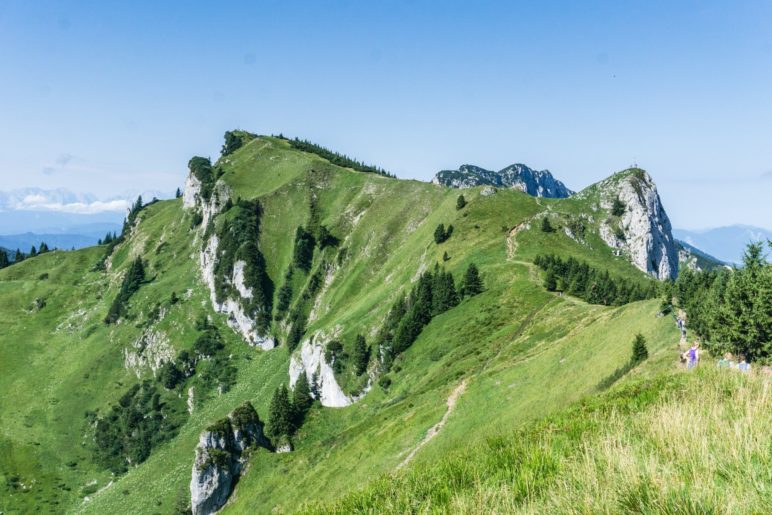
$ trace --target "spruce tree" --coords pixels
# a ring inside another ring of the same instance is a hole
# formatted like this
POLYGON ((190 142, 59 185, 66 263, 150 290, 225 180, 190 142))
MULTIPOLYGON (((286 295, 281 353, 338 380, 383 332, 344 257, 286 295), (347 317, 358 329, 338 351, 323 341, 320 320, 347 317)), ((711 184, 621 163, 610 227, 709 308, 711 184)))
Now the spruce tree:
POLYGON ((478 269, 474 263, 470 263, 466 270, 463 282, 463 296, 475 296, 483 291, 483 283, 478 269))
POLYGON ((456 209, 459 210, 463 209, 466 205, 466 201, 464 195, 462 194, 457 198, 456 209))
POLYGON ((314 239, 311 233, 307 231, 302 227, 298 227, 296 230, 293 258, 294 266, 307 272, 310 270, 313 258, 313 254, 315 243, 314 239))
POLYGON ((541 230, 544 232, 549 233, 553 232, 554 230, 548 218, 549 217, 544 217, 542 220, 541 230))
POLYGON ((616 197, 613 202, 611 211, 613 216, 622 216, 625 212, 626 208, 625 204, 621 201, 619 197, 616 197))
POLYGON ((175 198, 180 198, 182 197, 182 193, 179 187, 176 190, 175 194, 175 198))
POLYGON ((35 246, 33 245, 29 253, 29 257, 34 257, 37 255, 37 251, 35 246))
POLYGON ((45 242, 41 242, 39 249, 39 254, 45 254, 43 253, 49 252, 49 248, 45 242))
POLYGON ((357 376, 361 376, 366 370, 368 365, 370 354, 369 348, 367 347, 365 337, 357 334, 352 355, 352 363, 354 367, 354 371, 357 376))
POLYGON ((9 265, 9 261, 8 256, 4 250, 0 250, 0 269, 7 267, 9 265))
POLYGON ((294 430, 293 417, 293 408, 289 398, 287 387, 283 384, 277 388, 272 399, 269 411, 270 415, 268 423, 268 434, 277 439, 283 436, 291 436, 294 430))
POLYGON ((292 402, 294 415, 294 424, 296 428, 301 426, 307 413, 315 400, 312 396, 310 387, 306 372, 304 370, 299 376, 294 389, 292 402))
POLYGON ((314 399, 320 400, 321 394, 320 387, 319 370, 317 369, 312 375, 310 383, 310 392, 314 399))
POLYGON ((557 287, 557 282, 555 274, 551 268, 546 272, 544 283, 544 286, 547 291, 556 291, 557 287))
POLYGON ((440 223, 436 228, 434 234, 434 240, 436 244, 439 244, 445 241, 445 228, 443 223, 440 223))
POLYGON ((633 342, 632 351, 631 362, 635 364, 639 363, 643 361, 648 358, 648 351, 646 345, 646 339, 642 334, 638 333, 635 337, 633 342))
POLYGON ((23 261, 25 258, 24 254, 17 248, 15 254, 14 259, 14 263, 17 263, 23 261))

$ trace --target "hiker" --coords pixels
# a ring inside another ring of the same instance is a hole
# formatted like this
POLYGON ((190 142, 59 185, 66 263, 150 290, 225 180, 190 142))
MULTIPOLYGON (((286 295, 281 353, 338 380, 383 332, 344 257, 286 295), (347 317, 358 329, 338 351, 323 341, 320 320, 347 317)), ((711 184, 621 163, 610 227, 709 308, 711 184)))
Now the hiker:
POLYGON ((695 341, 691 347, 687 352, 688 362, 687 368, 691 369, 695 367, 699 364, 700 357, 699 348, 699 343, 695 341))
POLYGON ((729 369, 735 368, 736 364, 731 353, 728 352, 724 354, 723 358, 719 360, 717 364, 718 368, 731 368, 729 369))
POLYGON ((745 356, 741 354, 739 363, 737 365, 737 369, 742 372, 748 373, 752 370, 750 365, 746 360, 745 356))

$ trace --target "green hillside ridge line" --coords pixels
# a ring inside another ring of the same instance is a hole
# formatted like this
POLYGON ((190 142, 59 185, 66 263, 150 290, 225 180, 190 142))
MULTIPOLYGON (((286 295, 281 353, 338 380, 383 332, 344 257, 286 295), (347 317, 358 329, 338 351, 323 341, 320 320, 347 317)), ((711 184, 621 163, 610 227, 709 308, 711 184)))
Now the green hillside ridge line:
MULTIPOLYGON (((593 201, 580 195, 565 199, 535 199, 521 192, 505 190, 483 197, 482 187, 465 190, 466 206, 456 210, 457 191, 417 181, 397 180, 334 165, 316 154, 298 151, 279 138, 256 136, 232 149, 215 163, 236 200, 258 200, 263 209, 259 246, 277 295, 292 260, 295 229, 310 223, 309 198, 315 196, 318 221, 340 240, 339 246, 314 251, 311 273, 293 273, 291 310, 315 269, 330 262, 329 278, 309 307, 315 309, 303 338, 321 332, 335 334, 350 354, 357 334, 365 335, 368 345, 395 299, 410 289, 417 273, 441 263, 458 281, 471 262, 480 268, 486 290, 431 320, 413 344, 395 360, 388 390, 376 386, 353 406, 337 409, 313 407, 293 440, 295 451, 285 455, 256 451, 223 513, 293 511, 310 501, 331 501, 396 468, 446 413, 448 395, 462 382, 468 386, 439 432, 421 448, 405 471, 432 462, 452 449, 485 441, 487 435, 526 424, 564 408, 593 392, 596 384, 627 360, 633 333, 644 333, 654 357, 668 355, 678 342, 678 332, 669 319, 656 317, 659 301, 651 300, 615 307, 592 306, 573 298, 546 292, 532 258, 546 252, 577 258, 633 281, 652 281, 623 258, 615 256, 596 234, 599 217, 590 208, 593 201), (523 222, 547 215, 557 230, 549 234, 523 222), (582 242, 566 236, 562 228, 579 221, 586 225, 582 242), (432 236, 439 223, 455 227, 452 236, 439 246, 432 236), (517 225, 516 246, 508 255, 508 234, 517 225)), ((264 421, 274 389, 288 381, 287 325, 273 320, 271 330, 283 345, 268 352, 249 347, 227 326, 225 317, 212 311, 208 290, 201 280, 198 259, 205 227, 191 232, 191 215, 177 198, 143 208, 125 241, 116 246, 102 271, 94 270, 106 247, 93 247, 72 252, 52 252, 0 270, 0 387, 6 393, 0 401, 0 509, 7 512, 47 510, 86 513, 167 513, 185 503, 198 433, 249 400, 264 421), (148 362, 191 349, 198 334, 196 319, 207 315, 223 336, 224 354, 237 371, 235 385, 225 394, 193 392, 193 409, 174 438, 153 448, 147 460, 115 478, 92 460, 85 410, 104 414, 132 384, 155 376, 148 362), (131 262, 142 256, 149 279, 128 300, 125 319, 110 327, 102 322, 131 262), (161 335, 154 349, 141 349, 135 345, 150 330, 161 335), (157 321, 147 322, 159 303, 163 313, 157 321), (168 302, 173 291, 181 299, 175 305, 168 302)), ((359 391, 366 379, 345 368, 336 378, 347 393, 359 391)), ((654 359, 663 370, 671 361, 654 359)))

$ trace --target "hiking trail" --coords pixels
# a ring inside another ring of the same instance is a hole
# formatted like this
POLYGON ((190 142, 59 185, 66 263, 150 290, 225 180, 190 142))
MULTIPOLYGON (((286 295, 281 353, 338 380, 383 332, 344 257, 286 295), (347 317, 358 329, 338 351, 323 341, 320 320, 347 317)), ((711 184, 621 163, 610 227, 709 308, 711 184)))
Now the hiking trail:
POLYGON ((447 400, 447 409, 440 421, 429 429, 422 440, 411 451, 408 455, 396 468, 398 470, 404 467, 413 459, 420 449, 435 437, 445 425, 451 413, 452 413, 459 398, 465 391, 467 384, 467 379, 464 379, 451 393, 447 400))

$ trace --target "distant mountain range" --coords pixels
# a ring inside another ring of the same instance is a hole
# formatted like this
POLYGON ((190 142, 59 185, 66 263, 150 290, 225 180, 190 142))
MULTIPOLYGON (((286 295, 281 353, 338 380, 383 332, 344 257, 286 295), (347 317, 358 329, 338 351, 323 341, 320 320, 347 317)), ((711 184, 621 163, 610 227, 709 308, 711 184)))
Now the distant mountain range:
POLYGON ((456 170, 445 170, 438 172, 432 180, 432 183, 458 188, 467 188, 485 185, 519 189, 533 196, 556 198, 565 198, 574 193, 547 170, 534 170, 523 164, 516 163, 496 172, 473 165, 466 164, 461 166, 456 170))
POLYGON ((41 242, 45 242, 51 249, 56 248, 65 250, 76 249, 94 245, 109 232, 120 232, 122 224, 92 224, 87 226, 73 227, 73 233, 35 233, 31 232, 9 235, 0 235, 0 246, 12 250, 19 249, 27 253, 32 246, 39 247, 41 242))
POLYGON ((742 262, 742 255, 748 243, 768 240, 772 240, 772 231, 758 227, 746 225, 733 225, 724 227, 699 230, 673 229, 674 236, 680 240, 722 261, 738 264, 742 262))

